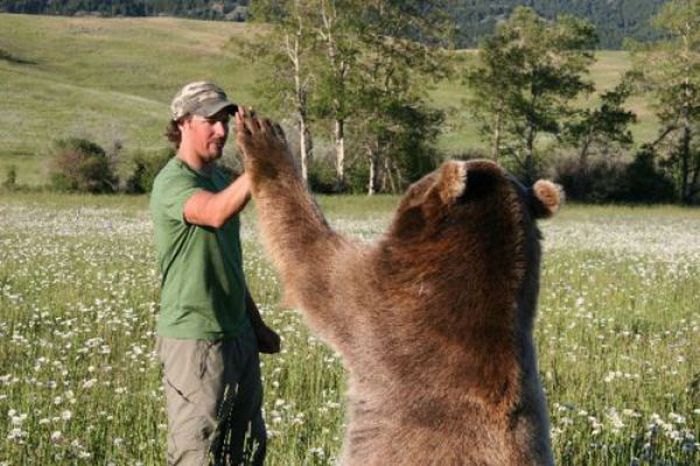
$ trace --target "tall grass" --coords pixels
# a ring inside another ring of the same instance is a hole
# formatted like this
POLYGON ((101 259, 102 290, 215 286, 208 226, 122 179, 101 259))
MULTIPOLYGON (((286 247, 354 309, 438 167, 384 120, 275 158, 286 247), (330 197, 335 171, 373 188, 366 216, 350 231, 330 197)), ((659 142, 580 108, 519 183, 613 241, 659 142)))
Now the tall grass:
MULTIPOLYGON (((153 350, 155 324, 160 288, 151 239, 152 231, 144 197, 95 197, 30 194, 0 197, 0 420, 0 464, 163 464, 165 443, 165 417, 158 359, 153 350)), ((559 465, 691 465, 700 463, 698 439, 700 427, 700 211, 671 208, 622 208, 569 206, 559 217, 543 223, 545 254, 536 336, 541 376, 547 392, 555 452, 559 465)), ((283 335, 283 353, 263 358, 266 420, 270 434, 268 465, 332 464, 342 443, 344 374, 338 358, 308 331, 295 311, 279 309, 280 287, 255 237, 253 209, 246 209, 243 234, 246 276, 266 320, 283 335)), ((384 231, 397 198, 320 198, 321 206, 337 228, 368 240, 384 231)))

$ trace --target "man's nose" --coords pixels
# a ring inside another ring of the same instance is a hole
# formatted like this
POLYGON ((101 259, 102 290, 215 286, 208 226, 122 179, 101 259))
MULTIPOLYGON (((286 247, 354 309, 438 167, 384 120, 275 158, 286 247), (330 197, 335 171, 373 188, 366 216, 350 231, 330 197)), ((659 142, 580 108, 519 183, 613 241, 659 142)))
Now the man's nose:
POLYGON ((225 123, 221 121, 217 121, 214 126, 214 131, 217 136, 221 136, 225 135, 227 131, 227 127, 225 123))

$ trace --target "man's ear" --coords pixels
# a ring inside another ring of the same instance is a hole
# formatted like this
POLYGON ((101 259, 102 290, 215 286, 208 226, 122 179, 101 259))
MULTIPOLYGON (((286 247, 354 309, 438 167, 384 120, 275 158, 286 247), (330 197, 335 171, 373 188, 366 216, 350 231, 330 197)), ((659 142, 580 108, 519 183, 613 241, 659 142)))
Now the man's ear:
POLYGON ((177 120, 178 121, 176 123, 181 132, 191 121, 191 116, 187 115, 177 120))
POLYGON ((538 180, 529 191, 528 195, 530 207, 534 217, 538 219, 551 217, 557 212, 564 200, 564 193, 562 187, 559 185, 547 180, 538 180))

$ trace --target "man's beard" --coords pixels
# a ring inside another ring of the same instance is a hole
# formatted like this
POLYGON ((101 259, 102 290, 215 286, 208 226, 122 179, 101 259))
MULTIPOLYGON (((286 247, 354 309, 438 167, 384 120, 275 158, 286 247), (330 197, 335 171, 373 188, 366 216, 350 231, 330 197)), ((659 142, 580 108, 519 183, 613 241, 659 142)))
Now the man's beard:
POLYGON ((209 155, 212 160, 216 160, 222 157, 224 148, 225 142, 223 142, 220 144, 213 142, 208 147, 208 149, 212 149, 209 151, 209 155))

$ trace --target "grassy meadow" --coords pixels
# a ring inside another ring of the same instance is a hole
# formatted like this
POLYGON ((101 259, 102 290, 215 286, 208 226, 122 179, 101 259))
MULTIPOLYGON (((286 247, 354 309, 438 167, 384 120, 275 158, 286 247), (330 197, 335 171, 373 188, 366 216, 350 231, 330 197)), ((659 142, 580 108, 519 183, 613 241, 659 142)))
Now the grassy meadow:
MULTIPOLYGON (((72 195, 36 192, 0 192, 0 417, 0 466, 35 464, 164 464, 166 423, 159 362, 153 348, 159 291, 147 197, 72 195)), ((566 465, 700 465, 700 211, 673 207, 640 208, 568 205, 556 218, 542 223, 545 253, 536 335, 541 377, 547 392, 557 464, 566 465)), ((214 78, 240 103, 254 105, 255 65, 240 56, 241 43, 260 31, 248 25, 169 18, 75 18, 0 14, 0 183, 10 165, 16 166, 18 184, 39 185, 46 183, 47 156, 52 140, 69 136, 87 137, 107 148, 119 140, 127 152, 164 148, 163 131, 172 94, 186 81, 214 78)), ((333 465, 342 441, 344 424, 344 374, 338 357, 308 331, 296 311, 279 308, 280 286, 256 238, 254 207, 243 213, 244 264, 249 284, 267 322, 282 335, 284 348, 280 355, 263 356, 266 419, 270 436, 268 465, 333 465)), ((337 229, 368 242, 384 232, 398 198, 390 196, 360 197, 320 197, 319 202, 337 229)), ((483 144, 464 104, 466 89, 457 77, 428 89, 433 104, 449 112, 439 144, 446 157, 483 144)), ((590 74, 599 91, 611 88, 630 65, 626 52, 600 51, 590 74)), ((637 143, 653 138, 657 124, 644 96, 628 101, 640 120, 633 130, 637 143)), ((475 52, 461 51, 468 63, 475 52)))
MULTIPOLYGON (((53 140, 70 136, 86 137, 109 149, 116 140, 122 143, 126 152, 164 148, 163 131, 167 117, 170 98, 184 82, 201 79, 216 79, 238 102, 255 106, 253 84, 257 78, 255 64, 241 55, 243 41, 256 37, 260 30, 258 26, 224 22, 209 22, 171 18, 75 18, 0 14, 0 164, 0 176, 4 179, 6 168, 11 165, 17 166, 17 184, 39 185, 47 182, 47 155, 53 140)), ((472 147, 484 147, 465 101, 468 91, 458 75, 452 79, 428 86, 429 99, 434 105, 447 111, 448 116, 438 147, 447 156, 461 153, 472 147)), ((599 91, 611 88, 630 65, 626 52, 600 51, 590 76, 599 91)), ((639 123, 632 128, 637 143, 651 139, 656 132, 656 123, 644 97, 630 99, 629 106, 639 115, 639 123)), ((474 51, 458 51, 464 64, 473 59, 474 51)), ((581 100, 582 105, 596 101, 595 95, 581 100)), ((328 135, 316 134, 317 142, 329 139, 328 135)), ((324 144, 317 144, 318 153, 324 144)))
MULTIPOLYGON (((158 359, 154 351, 154 322, 158 308, 159 290, 146 197, 92 197, 36 194, 0 195, 0 415, 0 461, 1 465, 50 464, 163 464, 166 426, 158 359)), ((700 211, 669 207, 643 208, 568 206, 555 218, 542 223, 545 253, 536 336, 541 376, 548 395, 553 443, 559 465, 695 465, 700 461, 700 211)), ((256 240, 254 208, 247 209, 242 218, 246 275, 266 321, 283 335, 283 353, 263 358, 266 420, 270 434, 268 465, 332 465, 342 442, 344 374, 338 357, 309 333, 295 311, 279 308, 280 286, 256 240)), ((323 197, 319 201, 334 227, 362 240, 373 240, 385 230, 397 197, 323 197)))

